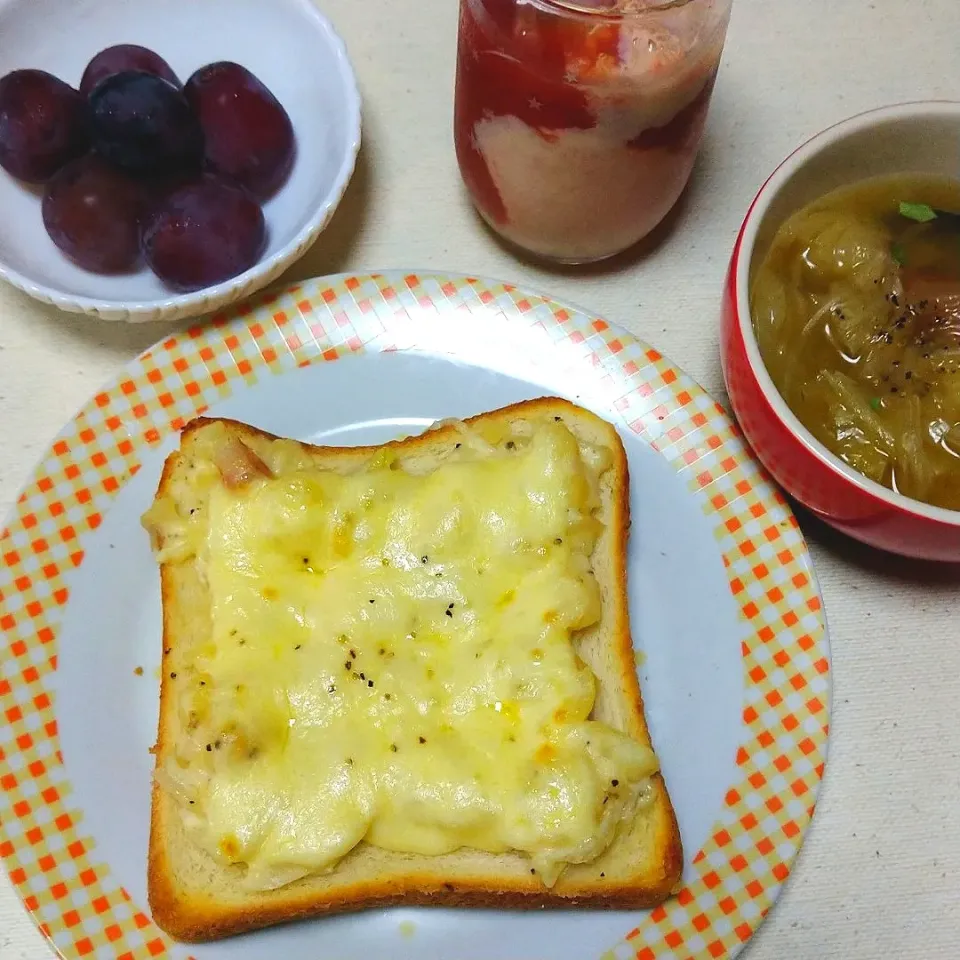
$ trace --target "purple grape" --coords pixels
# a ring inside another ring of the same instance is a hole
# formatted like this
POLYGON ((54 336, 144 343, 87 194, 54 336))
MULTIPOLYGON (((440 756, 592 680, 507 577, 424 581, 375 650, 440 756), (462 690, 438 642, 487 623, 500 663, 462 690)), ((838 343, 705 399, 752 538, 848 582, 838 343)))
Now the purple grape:
POLYGON ((14 71, 0 79, 0 165, 13 176, 32 183, 43 183, 65 164, 83 154, 89 145, 86 104, 78 92, 55 76, 40 70, 24 69, 14 71))
POLYGON ((153 214, 143 235, 143 248, 148 263, 160 279, 175 289, 187 291, 210 286, 242 273, 258 261, 267 236, 262 208, 243 188, 210 174, 205 174, 196 181, 171 193, 153 214))
POLYGON ((139 71, 126 71, 107 78, 96 86, 89 99, 94 148, 108 161, 133 173, 145 175, 172 174, 182 170, 199 169, 203 150, 203 138, 199 123, 182 92, 169 82, 155 75, 139 71))
POLYGON ((186 83, 183 91, 200 121, 204 136, 206 160, 213 169, 243 185, 260 199, 266 199, 280 187, 288 175, 294 159, 295 147, 294 131, 288 114, 270 90, 247 69, 235 63, 225 61, 210 64, 197 70, 186 83))
POLYGON ((79 87, 80 94, 87 97, 99 82, 109 77, 122 72, 133 71, 145 72, 162 78, 180 89, 180 81, 168 63, 161 57, 150 49, 134 44, 119 44, 104 49, 94 56, 85 69, 79 87))
POLYGON ((146 193, 142 186, 106 163, 95 154, 90 154, 63 167, 47 184, 42 203, 42 218, 47 232, 58 248, 81 267, 99 273, 114 273, 130 270, 140 257, 140 220, 146 208, 146 193))

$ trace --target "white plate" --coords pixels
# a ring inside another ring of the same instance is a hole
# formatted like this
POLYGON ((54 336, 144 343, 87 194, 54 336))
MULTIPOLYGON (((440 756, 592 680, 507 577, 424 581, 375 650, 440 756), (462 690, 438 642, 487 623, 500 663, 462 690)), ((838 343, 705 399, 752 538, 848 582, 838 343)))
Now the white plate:
POLYGON ((823 770, 829 714, 829 653, 819 594, 797 524, 714 401, 655 351, 597 318, 512 287, 466 278, 386 274, 312 281, 153 348, 93 400, 63 432, 27 487, 5 536, 0 617, 11 643, 0 659, 0 706, 10 721, 0 733, 0 851, 21 894, 64 957, 163 956, 204 960, 365 960, 382 954, 396 960, 576 960, 617 957, 735 956, 775 900, 809 823, 823 770), (684 891, 655 912, 505 912, 418 908, 378 910, 298 924, 189 949, 169 942, 146 917, 145 861, 161 641, 158 574, 138 518, 152 498, 164 457, 176 446, 178 426, 200 410, 241 419, 278 434, 337 443, 379 442, 420 429, 440 417, 465 416, 543 394, 561 394, 611 419, 620 428, 629 456, 633 524, 629 550, 631 619, 649 722, 679 820, 687 858, 684 891))

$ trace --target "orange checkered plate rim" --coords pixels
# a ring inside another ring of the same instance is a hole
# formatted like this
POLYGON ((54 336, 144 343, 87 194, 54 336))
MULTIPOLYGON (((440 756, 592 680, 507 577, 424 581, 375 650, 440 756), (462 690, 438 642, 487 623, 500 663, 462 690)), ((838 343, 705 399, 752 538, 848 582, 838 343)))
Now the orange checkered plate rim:
MULTIPOLYGON (((350 373, 337 400, 348 410, 350 389, 370 391, 362 363, 377 359, 377 376, 428 357, 441 381, 448 367, 465 383, 475 369, 504 378, 502 390, 565 393, 615 421, 631 452, 631 476, 643 486, 648 468, 654 473, 639 504, 656 501, 660 487, 678 490, 689 528, 707 532, 695 555, 711 554, 722 597, 699 604, 729 611, 728 646, 714 652, 736 682, 728 772, 692 848, 685 832, 688 862, 682 891, 661 908, 638 914, 576 914, 577 931, 597 931, 585 954, 609 960, 735 956, 766 916, 787 878, 814 810, 826 758, 830 702, 829 647, 819 591, 803 539, 790 509, 759 467, 721 406, 657 351, 590 313, 505 284, 470 277, 391 273, 323 278, 271 293, 157 345, 137 359, 88 403, 57 437, 27 483, 3 532, 0 577, 0 715, 0 857, 32 918, 62 958, 187 958, 148 918, 141 879, 129 880, 105 854, 104 834, 88 827, 98 819, 78 801, 77 755, 63 752, 62 637, 76 644, 78 605, 92 588, 80 575, 105 548, 103 530, 137 484, 155 475, 183 423, 207 410, 232 415, 231 405, 260 390, 267 399, 297 382, 322 391, 337 371, 350 373)), ((635 512, 634 533, 648 571, 670 563, 665 535, 682 556, 686 533, 658 533, 658 519, 635 512)), ((658 718, 656 682, 643 677, 652 727, 684 828, 685 775, 671 772, 668 723, 658 718)), ((537 923, 535 941, 559 958, 563 913, 546 922, 540 913, 511 923, 537 923)), ((157 691, 149 676, 140 678, 137 696, 153 705, 157 691)), ((680 568, 671 589, 700 589, 680 568)), ((509 921, 491 912, 475 922, 496 926, 509 921)), ((244 951, 236 956, 279 956, 264 939, 264 953, 244 951)), ((699 723, 696 703, 686 709, 691 723, 699 723)), ((389 956, 410 953, 397 941, 389 956)), ((663 652, 644 650, 652 662, 663 652)))

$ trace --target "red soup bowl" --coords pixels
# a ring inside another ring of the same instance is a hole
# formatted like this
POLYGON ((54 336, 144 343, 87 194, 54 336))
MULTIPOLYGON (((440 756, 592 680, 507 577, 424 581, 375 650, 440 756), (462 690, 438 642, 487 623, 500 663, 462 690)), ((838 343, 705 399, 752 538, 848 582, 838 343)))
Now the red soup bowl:
POLYGON ((931 506, 892 491, 856 472, 814 438, 785 404, 764 365, 751 321, 749 297, 750 278, 780 225, 794 212, 830 191, 868 177, 911 172, 960 177, 960 102, 931 101, 890 106, 855 116, 825 130, 800 147, 777 168, 757 194, 742 225, 731 258, 723 297, 721 355, 725 380, 732 407, 747 440, 767 470, 789 495, 831 526, 871 546, 915 558, 960 562, 960 512, 931 506))

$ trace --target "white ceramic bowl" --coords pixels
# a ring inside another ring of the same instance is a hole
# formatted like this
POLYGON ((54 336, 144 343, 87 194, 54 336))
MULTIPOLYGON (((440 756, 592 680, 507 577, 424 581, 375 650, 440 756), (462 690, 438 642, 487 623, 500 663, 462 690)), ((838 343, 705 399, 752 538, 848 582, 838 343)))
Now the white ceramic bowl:
POLYGON ((170 320, 203 314, 243 298, 272 281, 307 250, 330 219, 352 175, 361 135, 360 100, 355 78, 342 41, 310 0, 0 0, 0 76, 16 68, 43 68, 76 87, 87 61, 102 48, 119 43, 137 43, 155 50, 168 61, 183 82, 201 65, 218 60, 233 60, 248 68, 272 90, 290 115, 297 139, 297 156, 289 180, 264 207, 268 228, 267 247, 260 261, 247 272, 218 285, 185 295, 171 292, 146 268, 124 276, 102 276, 78 268, 55 247, 42 226, 38 190, 19 183, 0 169, 0 276, 35 298, 71 312, 124 321, 170 320))

